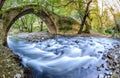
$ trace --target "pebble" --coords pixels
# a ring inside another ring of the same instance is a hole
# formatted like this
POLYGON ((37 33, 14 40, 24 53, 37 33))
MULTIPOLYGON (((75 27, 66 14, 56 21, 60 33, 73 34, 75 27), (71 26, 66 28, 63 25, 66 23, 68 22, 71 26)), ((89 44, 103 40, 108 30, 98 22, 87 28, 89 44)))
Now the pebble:
POLYGON ((103 74, 99 74, 98 77, 99 78, 104 78, 104 75, 103 74))
POLYGON ((18 74, 14 75, 14 78, 21 78, 22 77, 21 74, 18 74))
POLYGON ((102 51, 98 51, 98 53, 104 53, 102 51))

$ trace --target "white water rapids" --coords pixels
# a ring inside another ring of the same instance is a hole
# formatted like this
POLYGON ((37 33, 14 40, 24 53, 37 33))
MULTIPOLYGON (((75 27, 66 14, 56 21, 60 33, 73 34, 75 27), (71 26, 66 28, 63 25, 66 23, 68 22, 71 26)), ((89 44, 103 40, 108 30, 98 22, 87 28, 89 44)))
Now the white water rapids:
POLYGON ((110 48, 114 48, 117 44, 120 44, 120 42, 114 39, 107 38, 93 37, 69 37, 57 36, 57 37, 53 39, 49 39, 41 42, 29 42, 25 40, 19 39, 14 36, 9 36, 8 39, 8 46, 12 49, 15 54, 19 55, 22 59, 22 64, 27 67, 30 67, 37 71, 38 74, 35 75, 38 75, 34 78, 97 78, 98 76, 98 74, 104 74, 105 72, 105 68, 100 71, 97 71, 96 68, 98 66, 102 64, 103 64, 106 66, 105 60, 102 60, 102 58, 103 54, 107 53, 107 52, 110 48))

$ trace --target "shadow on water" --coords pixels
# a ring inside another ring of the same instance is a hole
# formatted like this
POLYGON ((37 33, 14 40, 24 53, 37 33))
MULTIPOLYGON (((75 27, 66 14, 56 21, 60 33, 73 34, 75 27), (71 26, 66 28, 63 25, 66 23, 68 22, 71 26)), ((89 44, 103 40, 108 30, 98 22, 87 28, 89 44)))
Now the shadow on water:
POLYGON ((105 72, 112 72, 110 71, 105 70, 107 66, 106 61, 105 59, 102 59, 103 55, 107 53, 110 48, 114 48, 116 45, 120 43, 118 40, 108 38, 92 37, 67 37, 59 36, 53 39, 49 39, 41 42, 31 42, 21 39, 17 38, 14 36, 9 36, 8 39, 8 46, 12 49, 15 54, 19 55, 22 59, 22 64, 26 67, 32 68, 31 73, 30 73, 33 77, 31 78, 98 78, 98 75, 102 74, 103 76, 105 72), (100 67, 99 69, 97 68, 100 67))

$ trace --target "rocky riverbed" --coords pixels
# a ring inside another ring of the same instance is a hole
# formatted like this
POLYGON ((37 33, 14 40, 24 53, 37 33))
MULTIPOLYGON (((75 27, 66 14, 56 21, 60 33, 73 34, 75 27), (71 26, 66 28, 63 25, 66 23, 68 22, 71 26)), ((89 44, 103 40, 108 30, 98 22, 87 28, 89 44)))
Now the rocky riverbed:
POLYGON ((109 51, 104 57, 107 59, 108 67, 106 70, 112 70, 113 72, 111 77, 114 78, 120 78, 120 44, 116 46, 115 47, 114 49, 110 49, 109 51))
POLYGON ((117 45, 113 47, 115 48, 109 49, 108 53, 103 55, 102 59, 106 60, 107 66, 106 68, 104 65, 105 64, 102 64, 98 67, 97 68, 98 71, 101 71, 102 68, 105 68, 106 71, 109 71, 104 73, 105 74, 101 74, 97 77, 100 78, 120 78, 120 44, 117 45), (113 72, 108 72, 111 71, 113 72))
POLYGON ((15 36, 19 38, 29 40, 27 41, 37 42, 41 41, 55 37, 55 35, 50 34, 50 33, 45 31, 41 31, 41 32, 27 33, 22 33, 15 35, 15 36))
MULTIPOLYGON (((104 54, 103 59, 105 59, 108 65, 107 66, 106 70, 109 71, 114 71, 111 73, 105 72, 107 73, 101 74, 97 77, 100 78, 120 78, 120 44, 116 44, 118 45, 114 46, 114 48, 110 49, 109 50, 107 54, 104 54)), ((36 33, 32 33, 28 35, 25 37, 21 35, 19 35, 19 37, 33 42, 36 42, 51 38, 52 38, 55 36, 48 33, 43 31, 44 32, 36 33)), ((93 36, 98 37, 96 36, 107 37, 104 35, 102 35, 98 33, 94 33, 90 34, 82 34, 79 36, 93 36)), ((98 67, 98 71, 100 71, 100 68, 104 68, 104 66, 100 65, 102 66, 98 67)))

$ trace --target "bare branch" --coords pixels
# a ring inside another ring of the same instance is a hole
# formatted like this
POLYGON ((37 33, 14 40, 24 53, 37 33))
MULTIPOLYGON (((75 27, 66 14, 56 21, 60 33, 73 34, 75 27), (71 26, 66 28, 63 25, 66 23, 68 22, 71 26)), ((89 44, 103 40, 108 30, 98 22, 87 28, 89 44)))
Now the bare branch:
POLYGON ((3 5, 6 0, 0 0, 0 11, 2 9, 3 5))

